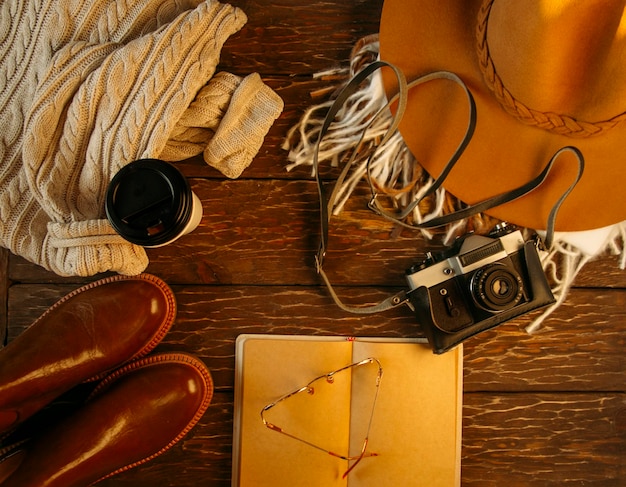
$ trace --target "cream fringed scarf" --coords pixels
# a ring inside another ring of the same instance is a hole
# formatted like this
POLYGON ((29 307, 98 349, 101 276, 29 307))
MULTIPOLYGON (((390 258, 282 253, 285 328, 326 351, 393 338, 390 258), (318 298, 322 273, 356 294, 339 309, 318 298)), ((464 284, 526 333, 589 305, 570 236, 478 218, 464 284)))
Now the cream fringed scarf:
MULTIPOLYGON (((368 156, 386 132, 391 120, 391 113, 375 116, 387 103, 380 77, 372 76, 366 80, 358 91, 351 95, 338 113, 319 147, 319 164, 341 165, 355 149, 363 155, 356 157, 351 171, 338 189, 334 212, 339 213, 357 185, 366 177, 368 156)), ((578 273, 590 260, 604 253, 620 255, 620 269, 626 268, 626 221, 606 228, 584 232, 556 232, 551 249, 542 255, 543 268, 551 280, 556 302, 535 319, 526 329, 529 333, 537 330, 549 315, 563 303, 578 273)), ((420 199, 433 181, 413 157, 397 132, 370 162, 370 175, 377 188, 392 188, 399 207, 406 207, 409 202, 420 199)), ((284 146, 289 152, 288 170, 300 165, 312 165, 316 144, 326 113, 333 103, 332 99, 328 101, 320 101, 307 110, 298 124, 291 129, 284 146)), ((365 66, 378 58, 378 36, 371 36, 361 40, 354 48, 349 67, 330 70, 317 75, 335 84, 323 93, 337 92, 365 66)), ((410 216, 418 223, 459 209, 463 204, 440 187, 432 197, 425 198, 410 216)), ((469 232, 486 233, 500 222, 484 214, 479 214, 473 217, 455 222, 442 229, 444 243, 451 243, 454 238, 469 232)), ((434 235, 431 231, 421 230, 422 234, 430 240, 434 235)))
POLYGON ((247 22, 243 11, 213 0, 65 0, 3 0, 0 9, 0 245, 60 275, 91 275, 108 270, 131 275, 143 271, 149 263, 144 250, 118 237, 104 217, 103 202, 108 182, 124 164, 143 157, 157 157, 174 162, 203 152, 206 162, 231 178, 238 177, 258 151, 269 128, 282 110, 282 100, 254 74, 243 79, 230 73, 214 73, 223 43, 247 22))

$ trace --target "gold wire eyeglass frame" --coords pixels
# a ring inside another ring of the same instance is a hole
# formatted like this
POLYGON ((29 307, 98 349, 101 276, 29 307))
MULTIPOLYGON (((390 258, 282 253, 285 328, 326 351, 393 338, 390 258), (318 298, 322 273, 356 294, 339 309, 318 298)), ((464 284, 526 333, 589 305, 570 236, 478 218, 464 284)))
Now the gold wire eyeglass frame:
POLYGON ((348 461, 355 461, 343 475, 344 479, 363 458, 378 456, 378 453, 370 452, 366 452, 369 440, 369 435, 373 419, 376 402, 378 395, 383 372, 382 366, 378 359, 370 357, 365 359, 340 368, 317 377, 302 387, 284 395, 275 401, 265 406, 261 411, 261 419, 264 425, 271 430, 282 434, 335 457, 348 461), (360 453, 354 456, 344 455, 328 450, 305 439, 287 432, 280 427, 268 421, 265 416, 265 413, 280 403, 298 394, 304 393, 311 394, 315 393, 315 383, 319 381, 323 380, 331 384, 334 382, 334 376, 339 373, 351 369, 369 364, 375 364, 378 368, 375 383, 375 391, 374 395, 366 433, 360 453))

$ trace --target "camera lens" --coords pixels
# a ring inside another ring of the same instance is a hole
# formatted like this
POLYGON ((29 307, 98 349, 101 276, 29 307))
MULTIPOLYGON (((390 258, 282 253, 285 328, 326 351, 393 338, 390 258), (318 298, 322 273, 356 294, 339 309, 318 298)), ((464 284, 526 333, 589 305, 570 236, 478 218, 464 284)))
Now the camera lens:
POLYGON ((472 277, 470 286, 474 299, 479 306, 487 311, 494 312, 502 311, 514 307, 521 299, 523 295, 523 283, 521 278, 515 270, 500 263, 495 263, 486 266, 478 270, 472 277))

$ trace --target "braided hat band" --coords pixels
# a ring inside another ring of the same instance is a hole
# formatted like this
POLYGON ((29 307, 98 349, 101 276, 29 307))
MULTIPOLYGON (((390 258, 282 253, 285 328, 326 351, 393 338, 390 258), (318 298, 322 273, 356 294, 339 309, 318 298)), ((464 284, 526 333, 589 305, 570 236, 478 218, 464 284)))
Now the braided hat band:
POLYGON ((569 115, 540 111, 529 107, 517 99, 506 87, 503 81, 498 74, 493 60, 490 53, 487 36, 489 18, 494 0, 485 0, 479 9, 476 30, 476 45, 480 68, 486 85, 493 92, 494 96, 506 112, 525 124, 534 126, 561 135, 577 138, 584 138, 599 135, 614 127, 626 119, 626 112, 606 120, 600 121, 591 121, 581 120, 569 115))

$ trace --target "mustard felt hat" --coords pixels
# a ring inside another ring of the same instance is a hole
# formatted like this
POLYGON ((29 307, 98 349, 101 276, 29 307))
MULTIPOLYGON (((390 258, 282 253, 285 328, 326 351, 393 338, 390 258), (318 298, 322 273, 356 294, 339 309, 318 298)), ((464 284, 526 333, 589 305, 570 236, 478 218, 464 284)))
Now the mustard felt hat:
MULTIPOLYGON (((599 228, 626 220, 626 205, 621 186, 626 179, 626 0, 619 0, 386 0, 383 7, 380 32, 380 58, 399 67, 410 80, 435 71, 451 71, 462 79, 474 97, 477 117, 474 134, 463 154, 444 182, 446 190, 469 205, 518 187, 536 177, 561 148, 571 146, 578 148, 584 157, 584 173, 559 210, 555 228, 559 231, 575 231, 599 228)), ((437 81, 420 85, 410 91, 408 105, 400 126, 401 135, 418 162, 434 177, 439 175, 462 138, 467 126, 468 112, 466 97, 453 82, 437 81)), ((577 177, 578 163, 572 153, 565 151, 556 161, 545 182, 530 193, 516 200, 487 211, 491 216, 528 228, 545 229, 551 209, 577 177)), ((383 81, 388 95, 396 91, 396 78, 383 71, 383 81)))

